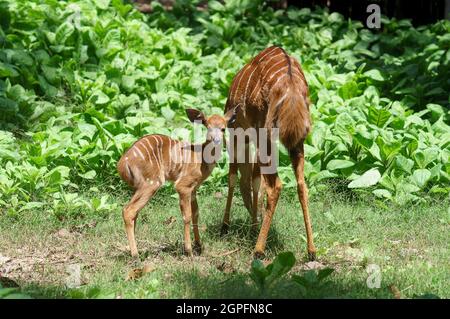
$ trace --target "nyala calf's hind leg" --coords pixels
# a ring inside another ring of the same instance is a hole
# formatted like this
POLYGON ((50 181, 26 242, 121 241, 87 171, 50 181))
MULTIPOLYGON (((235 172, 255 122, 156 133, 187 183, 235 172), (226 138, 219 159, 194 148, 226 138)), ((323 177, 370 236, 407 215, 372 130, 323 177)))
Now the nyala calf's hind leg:
POLYGON ((132 257, 138 257, 138 252, 135 237, 135 229, 138 213, 147 203, 157 190, 159 186, 144 184, 136 190, 129 203, 124 207, 123 212, 123 216, 125 227, 131 253, 132 257))

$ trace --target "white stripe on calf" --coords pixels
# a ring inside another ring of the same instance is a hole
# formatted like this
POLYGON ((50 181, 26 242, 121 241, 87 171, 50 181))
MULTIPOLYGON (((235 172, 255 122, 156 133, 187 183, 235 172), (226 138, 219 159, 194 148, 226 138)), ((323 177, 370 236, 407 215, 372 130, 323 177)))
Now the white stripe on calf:
POLYGON ((132 175, 132 173, 130 168, 127 162, 126 165, 127 171, 128 179, 131 179, 132 175))
POLYGON ((148 157, 149 161, 151 161, 151 157, 148 149, 146 145, 144 144, 146 143, 141 142, 141 145, 144 147, 148 157))
POLYGON ((164 158, 163 160, 163 155, 162 151, 163 141, 161 137, 159 136, 157 136, 159 140, 158 145, 158 152, 159 160, 162 168, 163 163, 164 164, 163 162, 164 158), (159 141, 161 144, 161 146, 159 146, 159 141))
POLYGON ((145 160, 145 158, 143 154, 139 148, 137 143, 136 145, 135 143, 135 147, 140 157, 144 160, 145 160))
MULTIPOLYGON (((161 169, 158 159, 151 143, 149 141, 148 143, 151 148, 153 156, 154 155, 156 163, 157 163, 159 169, 161 169)), ((154 138, 156 136, 150 136, 154 138)))

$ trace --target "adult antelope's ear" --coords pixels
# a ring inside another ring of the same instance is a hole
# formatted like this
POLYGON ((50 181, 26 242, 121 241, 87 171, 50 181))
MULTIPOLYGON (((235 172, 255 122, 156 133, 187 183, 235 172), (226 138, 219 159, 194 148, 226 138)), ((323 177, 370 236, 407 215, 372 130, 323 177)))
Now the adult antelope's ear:
POLYGON ((228 126, 232 125, 236 120, 237 114, 241 108, 241 105, 239 104, 232 109, 227 112, 224 117, 227 122, 228 126))
POLYGON ((205 116, 201 111, 194 109, 186 109, 186 113, 190 121, 194 123, 201 123, 204 125, 206 125, 206 120, 205 116))

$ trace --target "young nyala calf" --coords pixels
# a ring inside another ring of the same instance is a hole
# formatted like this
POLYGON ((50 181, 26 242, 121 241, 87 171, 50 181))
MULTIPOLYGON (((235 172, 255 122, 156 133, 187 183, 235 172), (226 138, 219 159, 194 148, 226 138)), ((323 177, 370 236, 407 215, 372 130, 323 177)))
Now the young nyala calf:
POLYGON ((132 257, 138 257, 138 252, 135 237, 135 229, 138 213, 146 204, 160 187, 167 181, 172 181, 179 196, 180 207, 184 223, 184 251, 186 255, 192 256, 192 249, 190 233, 190 225, 192 219, 194 235, 194 247, 197 253, 201 253, 201 245, 198 227, 198 207, 196 197, 196 192, 201 183, 209 176, 216 163, 217 157, 221 152, 221 147, 226 127, 234 122, 239 106, 227 112, 224 116, 218 115, 213 115, 207 118, 202 112, 194 109, 187 109, 187 115, 191 122, 197 122, 206 126, 207 130, 206 140, 203 144, 195 145, 171 139, 167 136, 157 134, 144 136, 132 145, 122 156, 118 163, 118 171, 120 176, 135 192, 128 204, 123 208, 123 217, 132 257))

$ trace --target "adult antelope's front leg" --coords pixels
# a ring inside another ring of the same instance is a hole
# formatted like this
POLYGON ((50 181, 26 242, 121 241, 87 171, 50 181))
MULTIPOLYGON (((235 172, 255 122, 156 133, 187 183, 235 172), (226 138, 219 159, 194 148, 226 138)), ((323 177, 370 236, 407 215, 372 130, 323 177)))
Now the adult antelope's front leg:
POLYGON ((308 190, 305 182, 304 175, 304 147, 302 142, 297 149, 291 151, 290 154, 291 160, 295 174, 297 182, 298 194, 299 199, 302 208, 307 238, 307 246, 308 256, 310 260, 316 260, 316 251, 313 240, 313 235, 310 217, 308 205, 308 190))

